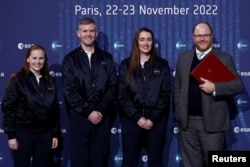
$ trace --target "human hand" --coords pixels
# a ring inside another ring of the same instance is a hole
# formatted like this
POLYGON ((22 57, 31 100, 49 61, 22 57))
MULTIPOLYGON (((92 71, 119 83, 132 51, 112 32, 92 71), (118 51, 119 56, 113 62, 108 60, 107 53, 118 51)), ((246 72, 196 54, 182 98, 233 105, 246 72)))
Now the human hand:
POLYGON ((52 144, 51 148, 53 149, 57 148, 58 144, 58 139, 56 138, 52 138, 52 144))
POLYGON ((99 112, 97 111, 92 111, 90 115, 88 116, 88 120, 92 123, 96 125, 97 124, 99 124, 102 120, 103 115, 99 112))
POLYGON ((138 126, 142 128, 144 128, 144 127, 146 124, 146 118, 142 117, 137 121, 138 126))
POLYGON ((144 127, 144 129, 148 130, 152 129, 153 125, 154 125, 152 121, 149 119, 148 120, 147 118, 146 123, 144 127))
POLYGON ((10 148, 10 149, 15 150, 17 150, 19 146, 18 143, 17 139, 15 137, 14 139, 10 139, 8 140, 8 144, 10 148))
POLYGON ((199 85, 199 88, 206 93, 212 93, 215 89, 215 84, 212 82, 206 79, 201 77, 200 79, 205 83, 199 85))

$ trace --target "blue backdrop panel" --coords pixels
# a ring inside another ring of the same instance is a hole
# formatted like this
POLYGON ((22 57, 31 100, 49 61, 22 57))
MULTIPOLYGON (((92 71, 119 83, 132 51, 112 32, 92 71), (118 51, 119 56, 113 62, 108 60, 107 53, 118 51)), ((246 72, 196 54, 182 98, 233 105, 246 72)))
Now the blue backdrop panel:
MULTIPOLYGON (((192 40, 192 28, 195 23, 199 21, 208 21, 212 26, 214 30, 214 41, 213 46, 232 55, 239 73, 245 86, 244 92, 237 96, 230 102, 231 116, 231 127, 226 134, 226 146, 228 150, 250 150, 250 119, 249 96, 250 88, 249 45, 250 36, 249 32, 250 26, 249 18, 250 12, 248 8, 250 6, 250 2, 243 0, 194 0, 190 1, 184 0, 159 0, 155 1, 149 0, 138 1, 130 0, 70 0, 55 0, 51 1, 37 0, 27 0, 23 1, 13 0, 0 0, 0 18, 1 22, 0 31, 0 104, 4 94, 4 90, 8 79, 11 74, 16 71, 22 66, 24 57, 27 50, 32 44, 39 43, 45 47, 49 56, 50 72, 56 78, 58 89, 58 97, 60 101, 61 111, 62 136, 60 148, 54 151, 54 155, 51 160, 53 166, 70 167, 68 133, 68 120, 65 107, 61 83, 61 64, 64 56, 70 51, 79 45, 79 40, 76 33, 78 23, 81 18, 87 16, 91 17, 95 19, 99 30, 99 35, 97 39, 98 45, 112 54, 117 64, 117 69, 121 60, 129 56, 133 37, 137 29, 141 27, 147 27, 153 30, 155 34, 156 44, 157 49, 160 56, 168 60, 174 76, 176 61, 180 53, 193 47, 192 40)), ((164 154, 164 166, 175 167, 181 167, 182 163, 178 143, 178 125, 174 120, 171 111, 166 128, 167 133, 164 154)), ((110 131, 111 135, 110 144, 110 155, 109 157, 110 167, 116 167, 120 166, 122 161, 121 134, 120 121, 117 117, 110 131)), ((7 167, 13 166, 12 157, 11 152, 8 147, 7 140, 1 125, 0 126, 0 166, 7 167)), ((140 158, 140 162, 139 166, 147 166, 147 153, 143 151, 140 158)), ((0 125, 2 122, 2 114, 0 111, 0 125)))

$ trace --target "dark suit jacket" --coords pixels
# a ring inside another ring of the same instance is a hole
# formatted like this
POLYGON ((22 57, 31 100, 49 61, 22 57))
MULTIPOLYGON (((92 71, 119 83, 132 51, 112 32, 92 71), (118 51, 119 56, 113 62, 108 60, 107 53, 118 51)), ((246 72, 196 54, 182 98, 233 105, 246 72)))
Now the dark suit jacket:
MULTIPOLYGON (((212 94, 208 94, 202 91, 201 96, 204 127, 206 131, 213 132, 225 131, 225 130, 229 129, 230 124, 229 123, 230 118, 229 114, 229 110, 227 102, 227 96, 235 95, 239 93, 243 90, 243 86, 241 81, 238 75, 234 64, 231 56, 227 54, 217 50, 213 49, 212 52, 227 66, 229 70, 233 72, 238 79, 225 83, 219 82, 221 83, 215 83, 216 96, 212 96, 212 94)), ((183 129, 187 129, 188 117, 188 93, 193 93, 188 91, 189 85, 190 69, 194 55, 195 55, 195 49, 193 49, 181 54, 180 53, 177 63, 175 76, 174 83, 174 115, 175 119, 179 122, 180 127, 183 129)))

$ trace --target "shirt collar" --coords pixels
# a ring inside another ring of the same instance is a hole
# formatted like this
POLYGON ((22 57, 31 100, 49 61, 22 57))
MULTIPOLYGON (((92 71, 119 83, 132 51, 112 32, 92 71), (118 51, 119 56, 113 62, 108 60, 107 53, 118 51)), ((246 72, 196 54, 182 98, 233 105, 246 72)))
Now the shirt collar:
MULTIPOLYGON (((205 51, 204 50, 204 54, 201 59, 203 59, 212 49, 212 47, 211 47, 205 51)), ((196 53, 197 55, 202 52, 196 49, 196 53)))

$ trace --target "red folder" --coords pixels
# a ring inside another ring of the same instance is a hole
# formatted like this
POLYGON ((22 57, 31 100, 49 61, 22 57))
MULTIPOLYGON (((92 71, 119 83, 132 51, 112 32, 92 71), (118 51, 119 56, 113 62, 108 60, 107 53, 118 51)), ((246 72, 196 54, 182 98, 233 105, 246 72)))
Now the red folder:
POLYGON ((213 82, 227 82, 236 79, 236 77, 212 52, 209 52, 201 62, 192 70, 191 75, 201 84, 204 82, 199 78, 201 77, 213 82))

